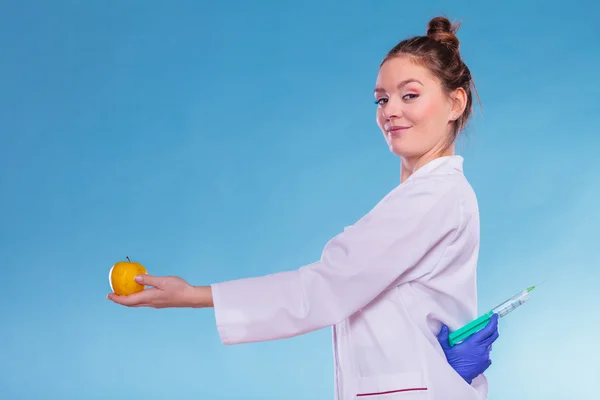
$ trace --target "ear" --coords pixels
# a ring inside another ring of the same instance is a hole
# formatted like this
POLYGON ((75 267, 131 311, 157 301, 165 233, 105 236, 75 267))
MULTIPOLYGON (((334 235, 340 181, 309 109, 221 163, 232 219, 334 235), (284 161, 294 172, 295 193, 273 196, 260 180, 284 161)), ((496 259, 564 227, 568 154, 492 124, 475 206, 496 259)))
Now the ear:
POLYGON ((450 94, 451 106, 449 118, 451 121, 455 121, 462 115, 465 110, 467 102, 467 95, 466 91, 462 88, 458 88, 450 94))

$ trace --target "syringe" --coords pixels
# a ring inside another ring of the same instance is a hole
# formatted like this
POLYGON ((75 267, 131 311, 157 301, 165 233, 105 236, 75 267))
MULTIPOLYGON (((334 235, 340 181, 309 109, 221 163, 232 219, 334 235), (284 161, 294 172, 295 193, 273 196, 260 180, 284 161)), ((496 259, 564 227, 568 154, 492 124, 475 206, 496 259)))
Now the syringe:
POLYGON ((529 293, 536 287, 534 286, 526 289, 507 300, 499 305, 492 309, 492 313, 498 313, 499 317, 503 317, 521 305, 525 303, 529 300, 529 293))
POLYGON ((456 331, 452 332, 449 336, 450 347, 464 340, 473 334, 484 328, 490 320, 493 314, 498 314, 499 317, 503 317, 511 312, 529 300, 529 294, 536 286, 532 286, 518 293, 495 307, 490 311, 469 323, 456 331))

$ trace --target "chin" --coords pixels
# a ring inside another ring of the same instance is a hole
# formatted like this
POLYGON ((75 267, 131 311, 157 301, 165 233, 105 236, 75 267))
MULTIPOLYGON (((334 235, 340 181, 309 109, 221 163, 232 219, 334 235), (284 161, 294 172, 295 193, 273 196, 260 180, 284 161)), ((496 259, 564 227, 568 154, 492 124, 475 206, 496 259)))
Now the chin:
POLYGON ((413 157, 418 154, 418 152, 398 142, 399 141, 392 140, 392 141, 388 143, 389 148, 391 152, 392 153, 397 156, 403 158, 409 158, 413 157))

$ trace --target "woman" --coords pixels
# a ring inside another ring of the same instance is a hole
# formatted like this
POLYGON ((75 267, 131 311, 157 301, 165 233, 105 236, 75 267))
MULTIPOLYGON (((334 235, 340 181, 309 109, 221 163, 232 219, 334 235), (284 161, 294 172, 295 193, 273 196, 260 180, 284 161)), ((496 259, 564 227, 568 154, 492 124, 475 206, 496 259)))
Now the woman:
POLYGON ((477 316, 476 269, 479 247, 479 217, 476 196, 462 172, 463 158, 454 154, 454 141, 470 116, 472 104, 471 73, 460 57, 456 28, 446 18, 438 17, 429 22, 427 35, 403 40, 389 52, 381 64, 374 93, 377 106, 377 121, 390 150, 401 159, 401 181, 369 213, 327 243, 319 260, 294 271, 203 286, 192 286, 178 277, 137 276, 136 281, 154 287, 126 298, 110 294, 109 299, 126 306, 173 307, 214 307, 218 330, 223 343, 232 344, 279 339, 299 335, 329 326, 333 327, 336 399, 372 398, 393 399, 411 398, 434 399, 481 399, 487 397, 487 381, 481 373, 489 364, 489 348, 497 336, 496 319, 483 331, 463 344, 450 348, 447 344, 447 330, 442 320, 455 330, 477 316), (468 373, 457 374, 463 363, 475 365, 468 373))

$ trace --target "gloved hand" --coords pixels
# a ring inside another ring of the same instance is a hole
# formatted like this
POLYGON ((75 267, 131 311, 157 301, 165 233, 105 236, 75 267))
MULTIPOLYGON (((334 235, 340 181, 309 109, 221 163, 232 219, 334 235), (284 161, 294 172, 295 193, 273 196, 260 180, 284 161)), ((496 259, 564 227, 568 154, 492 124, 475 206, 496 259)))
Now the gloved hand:
POLYGON ((449 363, 452 367, 467 383, 471 384, 474 379, 485 371, 491 364, 490 354, 492 343, 499 337, 498 326, 498 315, 494 314, 486 326, 481 330, 472 335, 462 342, 451 347, 449 343, 449 329, 444 324, 438 336, 438 340, 444 352, 449 363))

